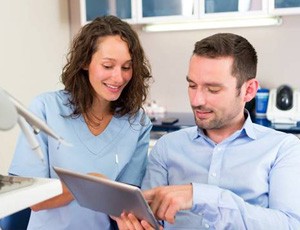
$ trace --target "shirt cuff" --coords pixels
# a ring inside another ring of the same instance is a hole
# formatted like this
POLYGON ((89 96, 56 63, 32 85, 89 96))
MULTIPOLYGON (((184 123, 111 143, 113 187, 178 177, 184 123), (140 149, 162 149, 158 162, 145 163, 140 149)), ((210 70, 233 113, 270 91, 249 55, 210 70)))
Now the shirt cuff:
POLYGON ((192 183, 193 189, 193 203, 191 211, 194 213, 199 215, 203 214, 204 209, 206 209, 209 207, 217 207, 220 195, 220 190, 215 187, 216 186, 211 186, 206 184, 192 183))

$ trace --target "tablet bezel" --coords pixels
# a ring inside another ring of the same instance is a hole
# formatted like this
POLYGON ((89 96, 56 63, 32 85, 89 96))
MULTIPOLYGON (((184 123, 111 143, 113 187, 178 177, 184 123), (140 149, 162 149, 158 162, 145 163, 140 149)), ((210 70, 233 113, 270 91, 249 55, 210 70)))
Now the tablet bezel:
POLYGON ((148 204, 144 198, 140 189, 134 186, 104 178, 86 174, 84 174, 57 167, 52 167, 61 180, 68 188, 80 206, 96 211, 102 212, 114 216, 120 216, 123 211, 132 213, 139 219, 145 220, 157 229, 159 229, 159 225, 152 212, 148 204))

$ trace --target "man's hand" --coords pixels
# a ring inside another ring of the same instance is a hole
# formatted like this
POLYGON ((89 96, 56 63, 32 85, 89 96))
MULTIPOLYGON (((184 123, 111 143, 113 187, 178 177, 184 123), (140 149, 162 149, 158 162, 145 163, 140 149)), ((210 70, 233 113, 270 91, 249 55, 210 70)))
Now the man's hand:
POLYGON ((181 185, 167 186, 157 187, 149 190, 143 191, 143 195, 148 202, 153 212, 157 219, 161 220, 165 220, 171 224, 175 222, 175 217, 176 213, 180 210, 184 210, 191 209, 192 207, 193 192, 191 183, 187 185, 181 185))

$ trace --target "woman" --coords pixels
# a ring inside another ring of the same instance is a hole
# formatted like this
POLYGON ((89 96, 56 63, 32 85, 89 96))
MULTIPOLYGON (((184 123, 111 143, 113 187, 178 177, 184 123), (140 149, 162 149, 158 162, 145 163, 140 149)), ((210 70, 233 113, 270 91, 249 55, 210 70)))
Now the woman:
MULTIPOLYGON (((113 16, 105 16, 96 19, 83 27, 73 42, 62 75, 63 90, 43 94, 35 98, 30 108, 35 113, 73 146, 58 145, 57 141, 42 133, 37 135, 41 144, 45 159, 43 163, 28 146, 24 136, 19 138, 9 173, 22 176, 58 178, 51 166, 56 166, 83 173, 102 174, 111 179, 139 186, 144 175, 150 132, 152 125, 142 108, 142 104, 146 99, 149 83, 151 79, 150 67, 145 56, 137 35, 129 24, 113 16)), ((76 202, 67 188, 63 185, 63 194, 33 206, 29 223, 28 229, 111 229, 110 219, 107 215, 80 207, 76 202)))

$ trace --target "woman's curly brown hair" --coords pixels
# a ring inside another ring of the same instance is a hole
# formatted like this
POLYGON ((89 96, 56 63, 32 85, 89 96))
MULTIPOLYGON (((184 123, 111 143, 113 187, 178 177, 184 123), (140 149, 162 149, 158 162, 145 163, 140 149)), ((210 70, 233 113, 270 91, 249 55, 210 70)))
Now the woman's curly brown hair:
POLYGON ((88 112, 93 103, 94 95, 94 91, 89 81, 88 72, 83 68, 90 64, 93 54, 97 51, 97 47, 100 39, 106 36, 110 36, 119 35, 128 45, 132 61, 133 76, 122 92, 119 98, 111 103, 111 113, 122 116, 127 114, 131 117, 141 108, 146 99, 148 92, 150 79, 152 79, 150 65, 145 55, 137 34, 131 27, 129 24, 114 16, 105 16, 94 19, 93 21, 81 28, 78 34, 74 39, 67 57, 67 63, 62 70, 61 80, 65 87, 65 90, 71 95, 69 103, 73 110, 73 114, 69 115, 75 117, 88 112))

